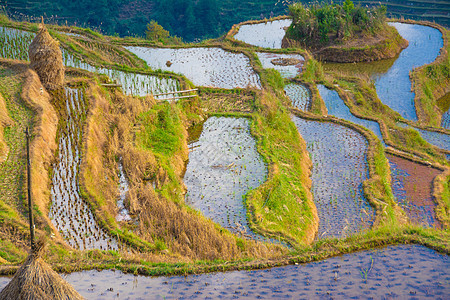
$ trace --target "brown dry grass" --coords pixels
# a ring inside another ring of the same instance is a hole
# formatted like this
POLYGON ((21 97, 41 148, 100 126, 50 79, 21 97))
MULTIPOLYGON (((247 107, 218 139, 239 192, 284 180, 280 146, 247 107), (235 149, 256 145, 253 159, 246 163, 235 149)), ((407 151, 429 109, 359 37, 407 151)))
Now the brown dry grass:
POLYGON ((62 59, 62 53, 59 47, 59 43, 52 38, 43 24, 40 24, 40 29, 30 45, 29 49, 30 67, 37 72, 42 83, 47 89, 52 90, 60 88, 64 83, 64 67, 62 59))
POLYGON ((4 140, 3 133, 4 127, 11 125, 13 121, 11 119, 8 114, 8 112, 6 108, 5 102, 3 98, 0 93, 0 163, 6 160, 8 153, 9 149, 5 141, 4 140))
POLYGON ((38 208, 41 213, 36 218, 36 226, 42 229, 43 226, 49 226, 56 235, 60 235, 48 217, 48 210, 50 199, 50 189, 51 181, 49 176, 49 172, 54 155, 57 148, 56 137, 58 118, 55 110, 50 102, 50 96, 42 86, 38 76, 33 70, 29 69, 24 73, 24 84, 21 97, 34 112, 33 127, 31 131, 32 139, 30 147, 32 188, 32 198, 34 203, 38 208))

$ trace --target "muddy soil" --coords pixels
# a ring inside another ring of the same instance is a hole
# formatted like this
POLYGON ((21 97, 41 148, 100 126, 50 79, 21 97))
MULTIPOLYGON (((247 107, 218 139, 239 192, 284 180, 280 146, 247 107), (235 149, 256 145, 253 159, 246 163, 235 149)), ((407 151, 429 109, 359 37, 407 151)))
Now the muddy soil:
POLYGON ((437 205, 433 200, 432 193, 432 186, 434 178, 441 172, 434 168, 416 163, 390 154, 386 154, 390 164, 392 180, 392 189, 397 201, 407 214, 410 222, 427 227, 432 227, 441 228, 442 226, 436 218, 435 210, 437 205))

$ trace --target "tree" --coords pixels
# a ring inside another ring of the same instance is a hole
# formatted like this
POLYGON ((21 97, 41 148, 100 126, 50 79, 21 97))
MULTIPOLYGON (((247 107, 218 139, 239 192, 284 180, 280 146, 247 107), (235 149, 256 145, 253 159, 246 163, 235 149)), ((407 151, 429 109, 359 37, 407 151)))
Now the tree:
POLYGON ((152 21, 147 25, 146 37, 148 40, 155 41, 168 38, 170 35, 169 31, 166 30, 154 20, 150 20, 152 21))
POLYGON ((348 17, 354 8, 354 3, 350 0, 345 0, 345 2, 343 4, 343 8, 346 13, 346 17, 347 15, 348 17))

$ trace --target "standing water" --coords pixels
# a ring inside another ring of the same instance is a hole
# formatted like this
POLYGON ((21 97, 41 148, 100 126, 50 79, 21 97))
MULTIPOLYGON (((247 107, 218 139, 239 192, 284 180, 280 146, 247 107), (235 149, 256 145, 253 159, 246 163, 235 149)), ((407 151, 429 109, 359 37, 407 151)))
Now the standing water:
POLYGON ((313 165, 312 170, 312 191, 319 216, 319 227, 318 238, 333 237, 345 237, 359 231, 370 227, 374 219, 374 212, 363 194, 362 184, 368 177, 368 167, 366 157, 368 142, 360 133, 348 128, 334 123, 311 121, 294 116, 293 120, 302 136, 306 141, 313 165))
POLYGON ((282 44, 282 40, 285 34, 285 28, 289 27, 292 22, 292 19, 283 19, 265 23, 249 24, 240 26, 238 33, 233 37, 237 40, 242 41, 248 44, 265 48, 280 49, 282 44))
POLYGON ((64 101, 66 112, 65 118, 61 118, 60 122, 64 122, 59 129, 59 141, 57 161, 53 167, 53 173, 51 193, 52 204, 50 210, 49 216, 53 224, 72 248, 83 249, 117 249, 117 244, 116 240, 108 235, 97 223, 92 212, 83 198, 81 197, 79 185, 80 168, 82 156, 82 147, 83 129, 88 110, 88 101, 84 98, 83 90, 66 88, 65 93, 59 101, 64 101))
POLYGON ((409 46, 401 52, 398 58, 390 69, 384 74, 376 74, 374 79, 378 96, 382 102, 398 112, 405 119, 416 121, 417 118, 414 101, 415 94, 411 90, 411 83, 409 75, 413 69, 432 62, 436 59, 443 44, 443 38, 441 32, 437 29, 428 26, 400 23, 389 23, 398 30, 399 34, 409 42, 409 46))
POLYGON ((186 195, 186 203, 198 209, 207 217, 233 232, 259 240, 265 239, 253 233, 248 226, 246 209, 243 202, 244 195, 249 191, 256 188, 263 183, 267 175, 266 167, 256 149, 256 143, 249 130, 249 121, 244 118, 211 117, 203 124, 203 130, 198 140, 191 143, 190 148, 189 160, 184 179, 188 191, 186 195))

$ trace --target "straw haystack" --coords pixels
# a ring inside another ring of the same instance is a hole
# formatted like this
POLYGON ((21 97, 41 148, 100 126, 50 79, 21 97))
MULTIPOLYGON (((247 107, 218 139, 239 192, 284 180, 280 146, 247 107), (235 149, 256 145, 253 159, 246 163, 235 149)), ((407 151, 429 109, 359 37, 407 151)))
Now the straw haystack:
POLYGON ((42 83, 47 89, 54 90, 60 88, 64 82, 64 67, 62 59, 62 53, 59 46, 59 43, 52 38, 42 22, 39 26, 40 28, 36 36, 30 45, 29 50, 30 66, 38 75, 42 83))
POLYGON ((41 241, 37 243, 34 251, 29 256, 10 282, 0 293, 0 299, 5 300, 16 300, 47 299, 83 299, 73 287, 61 278, 61 276, 51 269, 51 268, 41 257, 45 243, 41 241))

